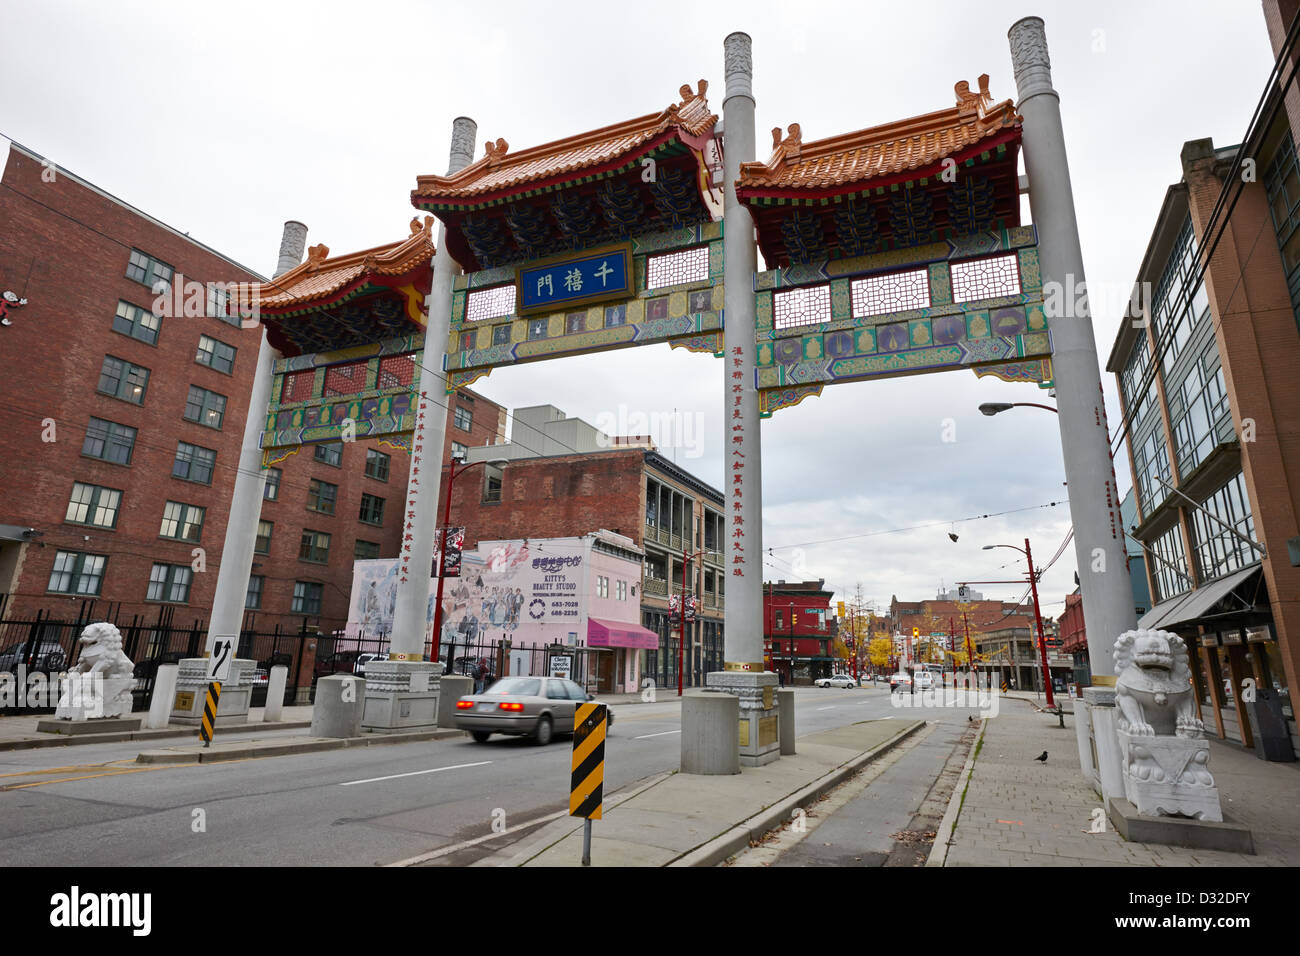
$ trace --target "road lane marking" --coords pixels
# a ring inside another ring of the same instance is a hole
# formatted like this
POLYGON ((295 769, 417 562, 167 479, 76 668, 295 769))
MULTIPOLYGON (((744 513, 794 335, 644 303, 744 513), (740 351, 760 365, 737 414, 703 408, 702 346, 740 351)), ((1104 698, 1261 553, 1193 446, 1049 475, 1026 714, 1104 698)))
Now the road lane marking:
POLYGON ((828 706, 822 707, 817 708, 817 711, 823 711, 833 709, 835 709, 835 705, 828 706))
POLYGON ((634 737, 633 739, 646 739, 665 735, 678 734, 682 732, 681 730, 673 730, 671 731, 661 732, 634 737))
POLYGON ((489 764, 493 761, 477 762, 430 769, 352 781, 340 783, 339 786, 348 786, 428 774, 449 770, 475 767, 489 764))
POLYGON ((12 791, 60 783, 72 782, 108 776, 183 769, 194 765, 177 765, 108 770, 102 772, 22 784, 10 784, 0 785, 0 792, 12 791))

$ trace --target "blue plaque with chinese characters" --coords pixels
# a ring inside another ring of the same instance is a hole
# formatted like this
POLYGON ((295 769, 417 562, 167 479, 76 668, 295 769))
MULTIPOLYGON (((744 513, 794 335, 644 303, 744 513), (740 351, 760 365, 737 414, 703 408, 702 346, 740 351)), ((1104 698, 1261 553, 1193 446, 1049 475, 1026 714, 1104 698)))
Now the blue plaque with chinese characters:
POLYGON ((555 257, 517 269, 518 315, 560 311, 574 305, 584 305, 629 298, 635 293, 632 287, 632 254, 631 243, 559 257, 555 257))

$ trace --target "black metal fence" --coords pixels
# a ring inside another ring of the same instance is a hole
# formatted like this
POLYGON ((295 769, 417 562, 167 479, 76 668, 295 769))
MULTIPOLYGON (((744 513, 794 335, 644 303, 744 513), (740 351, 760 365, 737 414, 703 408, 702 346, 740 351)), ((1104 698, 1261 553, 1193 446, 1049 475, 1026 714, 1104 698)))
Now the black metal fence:
MULTIPOLYGON (((75 618, 58 618, 43 610, 30 617, 6 616, 8 595, 0 595, 0 674, 22 675, 45 674, 45 679, 76 666, 80 653, 79 637, 86 625, 102 621, 114 624, 122 634, 124 654, 134 663, 133 710, 148 710, 159 666, 203 655, 208 625, 199 619, 187 626, 173 624, 174 608, 161 607, 155 619, 136 614, 125 620, 118 606, 99 607, 97 602, 84 600, 75 618)), ((242 630, 236 655, 257 661, 252 705, 264 706, 269 668, 281 663, 290 669, 284 697, 286 705, 294 702, 305 661, 305 644, 318 636, 304 627, 300 630, 284 630, 279 626, 269 632, 242 630)), ((0 714, 52 712, 52 707, 18 706, 19 700, 0 699, 0 714)))

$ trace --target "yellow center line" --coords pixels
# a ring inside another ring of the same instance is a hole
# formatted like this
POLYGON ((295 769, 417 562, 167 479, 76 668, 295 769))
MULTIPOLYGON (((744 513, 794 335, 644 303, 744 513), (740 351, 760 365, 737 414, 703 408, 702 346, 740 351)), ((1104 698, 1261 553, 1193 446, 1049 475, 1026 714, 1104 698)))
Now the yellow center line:
POLYGON ((109 776, 178 769, 188 765, 172 765, 170 766, 146 767, 122 769, 51 780, 46 780, 23 784, 0 785, 0 791, 10 791, 49 785, 51 784, 71 782, 109 776))

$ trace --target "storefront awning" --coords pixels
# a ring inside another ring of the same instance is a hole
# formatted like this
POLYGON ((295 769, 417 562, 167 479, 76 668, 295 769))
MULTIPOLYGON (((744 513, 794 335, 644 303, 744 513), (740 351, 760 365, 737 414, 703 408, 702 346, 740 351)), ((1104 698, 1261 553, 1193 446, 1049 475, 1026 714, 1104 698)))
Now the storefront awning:
POLYGON ((591 647, 617 647, 643 649, 658 649, 660 640, 654 631, 634 624, 614 622, 589 617, 587 644, 591 647))
MULTIPOLYGON (((1194 624, 1204 617, 1220 602, 1261 573, 1262 567, 1257 563, 1244 569, 1204 585, 1185 594, 1158 605, 1142 617, 1138 624, 1139 628, 1152 629, 1194 624)), ((1240 610, 1248 610, 1254 603, 1242 601, 1245 606, 1240 610)))

